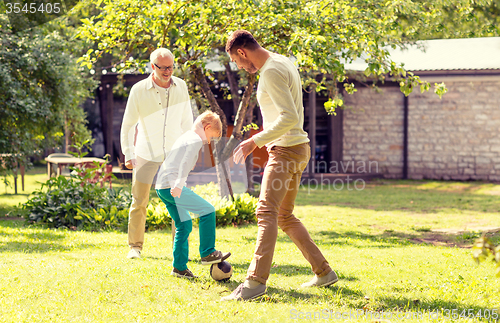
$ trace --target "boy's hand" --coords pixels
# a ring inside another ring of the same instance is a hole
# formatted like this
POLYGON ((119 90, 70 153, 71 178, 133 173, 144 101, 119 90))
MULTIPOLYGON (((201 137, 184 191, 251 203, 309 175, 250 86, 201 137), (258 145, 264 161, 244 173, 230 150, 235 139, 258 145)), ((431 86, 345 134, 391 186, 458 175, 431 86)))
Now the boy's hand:
POLYGON ((177 187, 176 187, 172 189, 171 188, 171 193, 172 197, 180 197, 182 192, 182 189, 177 187))

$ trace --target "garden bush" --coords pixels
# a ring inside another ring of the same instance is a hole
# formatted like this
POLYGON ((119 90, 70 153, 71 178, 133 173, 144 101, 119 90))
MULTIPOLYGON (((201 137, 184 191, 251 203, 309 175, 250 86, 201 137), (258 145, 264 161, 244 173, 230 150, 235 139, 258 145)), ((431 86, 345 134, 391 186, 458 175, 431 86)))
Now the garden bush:
POLYGON ((50 179, 44 183, 22 207, 22 212, 28 223, 41 223, 46 224, 50 227, 64 227, 73 229, 96 230, 108 228, 113 229, 123 229, 123 224, 128 222, 128 210, 131 199, 130 192, 124 189, 115 190, 102 187, 96 183, 87 183, 78 178, 67 178, 63 176, 59 176, 50 179))
MULTIPOLYGON (((116 230, 127 231, 129 209, 131 202, 131 195, 128 189, 111 189, 100 187, 99 183, 90 183, 86 181, 87 175, 68 178, 61 176, 51 178, 40 187, 22 207, 22 212, 29 224, 44 224, 50 227, 97 231, 102 230, 116 230)), ((255 211, 258 199, 247 194, 236 194, 234 203, 219 196, 216 183, 195 186, 193 190, 213 205, 216 210, 216 226, 237 225, 256 222, 255 211)), ((147 207, 146 230, 150 231, 168 228, 172 221, 164 204, 160 201, 152 199, 147 207)), ((197 218, 193 221, 197 223, 197 218)))
POLYGON ((158 200, 151 200, 147 208, 146 226, 146 230, 150 231, 167 228, 171 225, 172 221, 167 209, 164 203, 158 200))
POLYGON ((192 188, 193 191, 202 197, 213 205, 216 211, 216 226, 237 225, 256 222, 255 210, 257 205, 258 199, 252 196, 247 193, 234 195, 234 202, 232 202, 226 198, 221 198, 218 193, 218 186, 213 182, 203 185, 198 185, 192 188))

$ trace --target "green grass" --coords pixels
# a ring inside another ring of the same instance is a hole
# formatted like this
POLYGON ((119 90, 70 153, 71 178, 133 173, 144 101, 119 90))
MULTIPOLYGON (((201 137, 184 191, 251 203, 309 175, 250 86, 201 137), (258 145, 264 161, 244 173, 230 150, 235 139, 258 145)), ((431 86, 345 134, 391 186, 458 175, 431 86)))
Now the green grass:
MULTIPOLYGON (((500 280, 494 277, 494 267, 492 263, 475 264, 468 248, 480 233, 480 228, 500 226, 498 214, 500 185, 473 182, 469 183, 379 180, 368 184, 363 191, 336 190, 331 187, 303 187, 297 199, 295 214, 302 220, 340 278, 338 283, 328 288, 300 289, 299 285, 313 277, 308 264, 288 237, 280 231, 268 286, 268 295, 252 302, 219 302, 220 297, 226 295, 243 281, 254 249, 257 230, 256 225, 221 228, 217 231, 217 248, 233 252, 230 260, 235 272, 229 284, 215 283, 209 276, 209 267, 200 265, 197 251, 198 239, 196 227, 190 237, 191 255, 190 269, 201 278, 196 281, 185 281, 170 276, 172 256, 170 231, 148 232, 142 259, 132 261, 125 258, 127 250, 126 233, 116 232, 89 233, 24 226, 22 221, 0 220, 0 321, 13 322, 294 322, 294 315, 332 315, 332 319, 318 321, 341 321, 333 316, 361 310, 400 313, 439 311, 442 319, 442 309, 471 310, 475 313, 500 307, 500 280), (435 229, 453 229, 461 232, 453 234, 435 229)), ((407 322, 437 322, 431 319, 411 320, 407 322)), ((490 235, 498 244, 500 237, 498 232, 490 235)), ((1 196, 0 205, 5 205, 5 197, 1 196)), ((350 321, 371 322, 360 318, 350 321)))
POLYGON ((14 194, 14 179, 12 175, 5 177, 1 176, 0 187, 0 217, 8 214, 16 208, 20 203, 24 203, 28 198, 30 193, 39 188, 40 188, 40 182, 44 182, 48 179, 46 167, 36 167, 28 170, 25 176, 25 185, 24 190, 22 190, 21 179, 21 175, 18 176, 17 183, 18 194, 14 194), (5 178, 9 182, 8 186, 5 182, 5 178))

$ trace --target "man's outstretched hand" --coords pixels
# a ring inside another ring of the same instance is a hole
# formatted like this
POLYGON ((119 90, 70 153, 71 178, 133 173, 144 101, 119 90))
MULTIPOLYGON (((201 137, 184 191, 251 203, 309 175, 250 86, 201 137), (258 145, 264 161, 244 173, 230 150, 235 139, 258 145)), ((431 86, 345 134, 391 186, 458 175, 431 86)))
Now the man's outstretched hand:
POLYGON ((242 142, 236 147, 234 151, 234 155, 233 159, 236 164, 244 164, 245 160, 249 154, 250 155, 257 147, 257 146, 253 140, 254 139, 250 138, 242 142))

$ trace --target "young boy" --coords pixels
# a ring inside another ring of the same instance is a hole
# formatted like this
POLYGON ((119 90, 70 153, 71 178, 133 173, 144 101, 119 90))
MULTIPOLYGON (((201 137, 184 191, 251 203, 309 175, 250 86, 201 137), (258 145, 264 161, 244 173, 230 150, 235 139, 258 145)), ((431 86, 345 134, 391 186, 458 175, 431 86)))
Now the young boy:
POLYGON ((215 249, 215 230, 216 224, 214 207, 208 202, 185 186, 186 180, 189 173, 194 167, 197 161, 199 152, 205 142, 209 143, 214 138, 220 138, 222 130, 222 125, 218 115, 210 111, 206 111, 196 119, 191 130, 187 131, 177 139, 159 171, 156 184, 156 193, 165 204, 174 222, 176 228, 173 246, 173 270, 171 274, 176 277, 192 279, 197 277, 187 268, 189 252, 188 237, 192 229, 192 222, 189 212, 200 215, 199 226, 200 244, 199 249, 202 265, 218 263, 228 258, 231 254, 222 252, 215 249))

